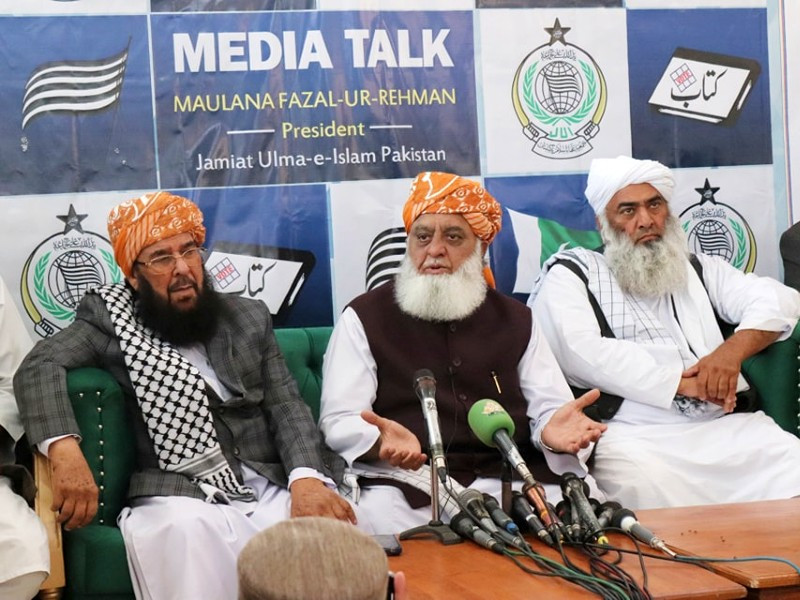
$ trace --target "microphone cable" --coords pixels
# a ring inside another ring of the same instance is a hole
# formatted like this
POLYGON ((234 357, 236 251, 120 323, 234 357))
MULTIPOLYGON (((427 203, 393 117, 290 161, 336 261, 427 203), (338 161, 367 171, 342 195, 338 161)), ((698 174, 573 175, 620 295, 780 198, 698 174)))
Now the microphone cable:
MULTIPOLYGON (((504 542, 506 547, 503 553, 525 572, 532 575, 551 577, 558 577, 577 585, 596 595, 607 600, 639 600, 627 593, 626 589, 615 582, 603 579, 573 565, 559 562, 536 552, 528 544, 526 549, 516 547, 512 550, 504 540, 498 540, 504 542), (534 569, 523 562, 520 557, 526 557, 540 568, 534 569)), ((454 491, 448 481, 443 487, 460 509, 471 518, 479 528, 494 537, 493 533, 483 524, 479 518, 454 491)), ((570 562, 559 545, 559 551, 564 561, 570 562)))
MULTIPOLYGON (((607 531, 621 533, 629 537, 636 546, 636 550, 612 546, 601 546, 603 548, 621 553, 634 554, 644 557, 687 564, 692 564, 710 571, 714 572, 710 566, 703 563, 733 563, 763 561, 778 562, 786 565, 800 575, 800 566, 789 559, 777 556, 759 555, 729 558, 715 557, 691 556, 679 554, 672 556, 642 551, 641 546, 650 547, 638 540, 629 533, 617 528, 607 528, 607 531)), ((593 546, 595 544, 587 544, 593 546)))
POLYGON ((625 588, 630 598, 638 600, 652 600, 652 596, 648 588, 648 575, 642 556, 639 556, 639 563, 642 576, 642 585, 638 584, 630 573, 621 567, 622 555, 618 551, 616 561, 608 558, 607 544, 587 543, 580 546, 589 558, 589 566, 591 572, 608 580, 617 582, 620 586, 625 588))
MULTIPOLYGON (((589 565, 588 573, 605 581, 611 582, 625 590, 625 597, 634 600, 651 600, 652 596, 647 588, 648 580, 646 568, 641 555, 639 561, 643 582, 641 586, 636 582, 632 575, 618 565, 622 559, 622 555, 618 553, 616 560, 609 560, 606 556, 609 550, 615 550, 604 543, 594 542, 593 537, 610 529, 617 529, 605 527, 598 531, 585 531, 582 539, 569 541, 565 540, 564 544, 580 550, 588 557, 589 565)), ((566 565, 573 569, 586 572, 572 560, 567 555, 562 545, 559 545, 559 550, 566 565)), ((570 501, 568 497, 564 494, 564 501, 570 501)))

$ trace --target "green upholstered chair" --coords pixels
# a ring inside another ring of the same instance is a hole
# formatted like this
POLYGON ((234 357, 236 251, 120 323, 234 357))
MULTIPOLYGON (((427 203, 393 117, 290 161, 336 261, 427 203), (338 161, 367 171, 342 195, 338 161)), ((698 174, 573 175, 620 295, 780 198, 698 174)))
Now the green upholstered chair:
POLYGON ((742 366, 743 370, 757 389, 762 400, 762 410, 771 417, 784 429, 800 437, 800 324, 797 325, 789 339, 771 345, 761 352, 746 360, 742 366))
MULTIPOLYGON (((121 389, 108 372, 90 367, 68 372, 68 389, 82 437, 81 446, 99 488, 99 509, 91 525, 72 531, 63 531, 60 545, 56 539, 50 546, 58 551, 63 547, 64 581, 64 594, 66 598, 86 600, 117 600, 134 598, 122 536, 115 519, 126 503, 129 478, 135 466, 133 433, 127 418, 121 389)), ((289 368, 298 383, 301 393, 317 419, 319 411, 322 360, 332 329, 327 327, 276 329, 276 336, 289 368)), ((42 501, 37 509, 44 520, 53 521, 53 513, 49 510, 51 490, 47 489, 46 473, 38 473, 43 476, 38 479, 42 501)), ((47 586, 43 585, 41 596, 59 598, 58 579, 51 578, 47 586)), ((49 469, 47 462, 39 457, 37 471, 49 469)), ((59 562, 60 556, 54 558, 54 564, 59 562)))

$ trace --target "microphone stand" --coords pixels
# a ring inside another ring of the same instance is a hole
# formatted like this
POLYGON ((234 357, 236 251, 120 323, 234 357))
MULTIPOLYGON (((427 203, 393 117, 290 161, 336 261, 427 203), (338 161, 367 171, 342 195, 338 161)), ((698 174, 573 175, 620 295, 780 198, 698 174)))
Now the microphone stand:
POLYGON ((452 530, 449 525, 442 522, 440 518, 441 509, 438 491, 439 491, 439 481, 437 475, 437 468, 434 467, 434 461, 432 460, 431 471, 431 519, 428 524, 411 528, 400 533, 399 540, 411 539, 418 536, 433 536, 439 539, 443 545, 450 545, 460 543, 464 541, 462 537, 452 530))
POLYGON ((509 514, 511 513, 512 497, 512 465, 506 460, 502 461, 500 477, 501 479, 501 506, 503 511, 509 514))

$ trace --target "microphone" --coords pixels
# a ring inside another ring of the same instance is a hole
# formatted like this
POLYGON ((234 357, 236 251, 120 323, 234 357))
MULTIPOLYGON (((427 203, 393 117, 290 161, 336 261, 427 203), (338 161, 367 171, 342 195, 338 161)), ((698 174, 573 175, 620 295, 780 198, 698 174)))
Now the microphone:
POLYGON ((565 497, 568 497, 572 505, 573 510, 587 526, 587 535, 596 536, 596 543, 606 545, 609 543, 607 537, 602 533, 602 529, 587 497, 588 489, 588 485, 575 474, 571 472, 566 472, 562 474, 561 483, 561 487, 565 497))
POLYGON ((489 494, 484 493, 483 496, 484 504, 492 519, 497 525, 512 535, 518 535, 520 531, 517 525, 508 514, 504 512, 495 498, 489 494))
POLYGON ((606 529, 609 525, 615 511, 622 508, 618 502, 608 501, 601 504, 596 511, 598 522, 602 529, 606 529))
POLYGON ((500 536, 503 541, 518 548, 524 549, 528 549, 529 546, 522 536, 517 524, 504 512, 495 498, 488 494, 484 493, 483 498, 484 504, 491 517, 492 521, 500 527, 500 536))
POLYGON ((510 416, 500 404, 493 400, 485 399, 476 401, 469 410, 468 417, 469 426, 482 443, 490 447, 498 448, 503 455, 519 474, 525 483, 536 484, 535 480, 512 438, 516 427, 510 416))
POLYGON ((667 547, 664 541, 657 536, 638 522, 635 514, 630 509, 620 508, 615 511, 612 518, 612 525, 630 534, 638 540, 647 544, 651 547, 662 551, 675 558, 676 554, 667 547))
POLYGON ((467 488, 457 497, 460 501, 477 521, 477 525, 494 537, 510 545, 528 547, 522 536, 512 534, 500 528, 491 517, 484 503, 484 495, 480 492, 471 488, 467 488))
POLYGON ((515 430, 514 422, 502 406, 494 400, 482 399, 473 404, 468 413, 468 422, 471 429, 482 443, 490 447, 498 448, 504 457, 524 480, 523 492, 535 508, 542 521, 553 536, 561 537, 561 533, 552 513, 547 504, 544 489, 534 478, 512 438, 515 430))
POLYGON ((527 524, 531 531, 535 533, 539 539, 548 545, 553 546, 554 544, 553 539, 547 531, 544 525, 535 513, 527 499, 522 493, 515 491, 512 496, 512 502, 511 511, 512 515, 517 522, 523 522, 527 524))
POLYGON ((565 532, 568 539, 577 542, 581 540, 582 535, 580 523, 579 519, 576 514, 573 506, 569 499, 565 498, 557 503, 555 507, 555 513, 565 526, 565 532))
POLYGON ((428 434, 429 450, 431 457, 431 466, 442 482, 446 483, 446 464, 440 428, 437 406, 435 398, 436 382, 434 375, 429 369, 421 369, 414 372, 414 390, 420 400, 428 434))
POLYGON ((592 511, 596 517, 600 509, 600 502, 594 498, 590 496, 587 497, 587 498, 591 506, 592 511))
POLYGON ((502 555, 506 548, 503 542, 497 540, 481 529, 474 523, 469 515, 463 512, 459 512, 450 522, 451 529, 463 537, 471 540, 483 547, 502 555))
POLYGON ((500 530, 491 518, 484 504, 482 493, 472 488, 467 488, 458 495, 458 503, 466 508, 467 513, 473 517, 481 527, 492 535, 499 534, 500 530))

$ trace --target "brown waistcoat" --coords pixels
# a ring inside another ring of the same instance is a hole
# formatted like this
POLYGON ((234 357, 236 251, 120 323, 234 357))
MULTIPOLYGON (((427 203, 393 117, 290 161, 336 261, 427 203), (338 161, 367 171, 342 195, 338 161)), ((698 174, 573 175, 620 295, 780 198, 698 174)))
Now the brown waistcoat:
MULTIPOLYGON (((538 481, 557 482, 558 478, 548 470, 542 454, 535 449, 530 439, 529 419, 526 414, 527 404, 520 388, 517 366, 528 345, 531 329, 531 312, 525 305, 493 290, 488 291, 486 299, 474 313, 465 319, 451 322, 434 322, 417 319, 402 312, 394 300, 394 284, 388 283, 355 299, 350 304, 363 324, 371 352, 377 365, 377 397, 372 409, 378 414, 403 424, 417 436, 425 451, 429 442, 420 403, 414 391, 414 373, 421 368, 431 369, 436 379, 436 399, 449 474, 463 485, 468 486, 477 477, 499 477, 502 461, 498 450, 485 446, 470 430, 467 419, 468 410, 477 400, 488 398, 497 400, 510 413, 516 427, 513 438, 538 481)), ((413 506, 427 504, 430 499, 409 493, 405 487, 400 486, 413 506)))

